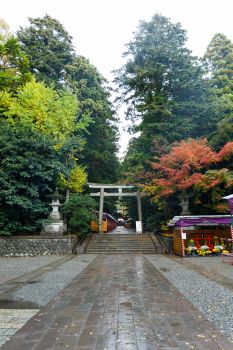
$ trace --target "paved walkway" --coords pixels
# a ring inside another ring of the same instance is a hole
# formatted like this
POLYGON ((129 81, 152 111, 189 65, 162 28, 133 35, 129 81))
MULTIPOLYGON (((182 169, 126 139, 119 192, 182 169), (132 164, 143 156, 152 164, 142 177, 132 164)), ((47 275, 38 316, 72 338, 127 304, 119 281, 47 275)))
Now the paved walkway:
POLYGON ((99 256, 90 264, 88 268, 36 315, 1 348, 1 350, 62 350, 66 349, 101 350, 158 350, 181 350, 185 349, 212 350, 222 349, 227 350, 232 350, 232 344, 228 343, 218 331, 206 320, 199 313, 161 274, 143 255, 118 255, 108 256, 99 256))
POLYGON ((123 226, 117 226, 114 230, 109 232, 109 234, 136 234, 136 233, 135 229, 131 228, 132 229, 128 229, 123 226))

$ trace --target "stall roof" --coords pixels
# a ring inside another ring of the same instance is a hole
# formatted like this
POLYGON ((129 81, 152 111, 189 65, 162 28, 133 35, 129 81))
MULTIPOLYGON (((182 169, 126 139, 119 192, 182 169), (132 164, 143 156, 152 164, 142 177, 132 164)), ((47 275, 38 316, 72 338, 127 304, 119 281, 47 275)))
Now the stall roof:
POLYGON ((231 224, 231 215, 195 215, 191 216, 175 216, 167 225, 167 226, 172 227, 176 226, 180 227, 184 227, 200 225, 217 224, 231 224))
POLYGON ((111 220, 117 223, 117 220, 111 215, 107 213, 103 213, 103 219, 109 218, 111 220))

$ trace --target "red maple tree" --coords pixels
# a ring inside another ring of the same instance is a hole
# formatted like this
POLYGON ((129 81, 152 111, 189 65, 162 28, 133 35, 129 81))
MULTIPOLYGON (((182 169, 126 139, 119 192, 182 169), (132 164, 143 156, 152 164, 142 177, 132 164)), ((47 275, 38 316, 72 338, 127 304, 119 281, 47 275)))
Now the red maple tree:
POLYGON ((193 138, 185 141, 182 141, 171 149, 170 153, 163 155, 158 161, 151 164, 154 171, 150 181, 143 189, 158 198, 166 197, 177 191, 183 192, 195 186, 203 190, 208 190, 221 183, 224 183, 226 187, 233 185, 233 174, 226 168, 216 169, 216 164, 233 154, 233 142, 227 143, 219 152, 215 152, 208 144, 207 139, 194 140, 193 138))

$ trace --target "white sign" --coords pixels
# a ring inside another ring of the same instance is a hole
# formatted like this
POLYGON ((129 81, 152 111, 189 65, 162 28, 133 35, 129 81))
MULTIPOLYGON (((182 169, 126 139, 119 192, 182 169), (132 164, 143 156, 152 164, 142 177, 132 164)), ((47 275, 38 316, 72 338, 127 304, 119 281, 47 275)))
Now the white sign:
POLYGON ((136 232, 137 234, 141 234, 142 232, 142 222, 140 221, 136 221, 136 232))
POLYGON ((185 240, 186 238, 186 234, 187 233, 183 232, 182 231, 181 238, 185 240))

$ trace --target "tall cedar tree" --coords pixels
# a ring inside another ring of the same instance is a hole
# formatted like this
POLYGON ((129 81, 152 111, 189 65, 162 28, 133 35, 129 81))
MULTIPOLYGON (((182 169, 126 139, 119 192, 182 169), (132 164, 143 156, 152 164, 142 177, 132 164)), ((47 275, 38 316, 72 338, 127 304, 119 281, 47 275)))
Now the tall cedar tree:
POLYGON ((231 141, 233 138, 233 68, 233 43, 224 34, 218 33, 213 38, 210 43, 204 56, 204 63, 207 67, 209 88, 209 102, 210 110, 209 112, 217 125, 215 132, 212 138, 211 142, 218 150, 222 147, 226 141, 231 141))
POLYGON ((90 64, 89 60, 82 56, 78 56, 74 60, 67 68, 66 84, 77 96, 80 102, 79 106, 80 110, 78 117, 84 116, 91 121, 86 130, 86 143, 84 146, 82 163, 87 169, 89 182, 103 182, 114 183, 117 179, 118 161, 116 153, 117 151, 117 119, 112 106, 109 100, 110 94, 106 86, 106 82, 94 66, 90 64))
POLYGON ((132 121, 139 120, 133 131, 140 131, 145 134, 150 139, 164 139, 169 142, 173 142, 184 138, 200 136, 206 135, 209 131, 209 121, 205 117, 206 108, 205 103, 205 83, 202 78, 203 72, 201 66, 196 58, 192 56, 189 50, 185 47, 186 41, 186 32, 182 29, 180 24, 173 24, 165 17, 155 14, 150 22, 141 21, 134 38, 127 46, 127 50, 124 55, 127 60, 126 64, 117 72, 118 76, 116 80, 122 90, 122 100, 128 103, 128 116, 132 121), (202 126, 200 129, 200 122, 202 126))
MULTIPOLYGON (((128 103, 127 117, 132 120, 134 124, 132 128, 133 132, 140 131, 140 136, 130 142, 127 153, 122 166, 123 177, 129 182, 135 181, 143 182, 142 176, 143 170, 149 170, 151 157, 159 157, 170 150, 172 143, 188 138, 211 137, 216 130, 218 120, 213 117, 212 106, 210 100, 209 81, 205 77, 206 70, 198 59, 192 56, 190 51, 186 47, 186 33, 179 24, 172 24, 169 19, 156 14, 150 22, 141 22, 135 35, 134 40, 129 43, 125 55, 126 63, 117 74, 116 80, 122 90, 121 100, 128 103)), ((157 207, 153 214, 155 221, 161 217, 161 208, 157 207)), ((175 200, 169 197, 169 204, 171 208, 175 208, 175 200)), ((146 221, 150 221, 151 215, 148 210, 144 216, 146 221)), ((162 216, 167 216, 164 212, 162 216)))
POLYGON ((60 87, 64 84, 65 66, 73 61, 74 51, 72 44, 72 37, 67 32, 59 21, 47 15, 42 18, 29 18, 30 26, 26 28, 21 27, 17 34, 22 49, 29 59, 31 72, 35 75, 38 80, 43 81, 48 85, 52 84, 56 87, 60 87))

